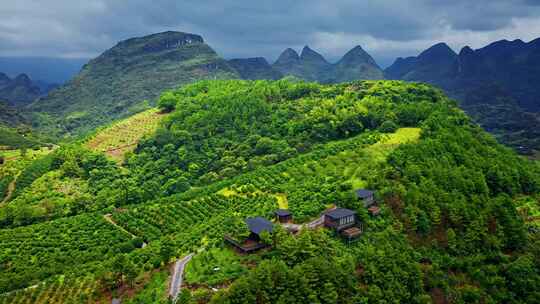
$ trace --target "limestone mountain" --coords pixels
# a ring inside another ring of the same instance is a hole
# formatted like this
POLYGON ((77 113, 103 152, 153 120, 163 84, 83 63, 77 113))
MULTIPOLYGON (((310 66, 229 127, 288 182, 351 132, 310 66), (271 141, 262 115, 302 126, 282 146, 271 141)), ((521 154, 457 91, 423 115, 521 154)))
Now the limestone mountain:
POLYGON ((383 79, 383 73, 372 57, 359 46, 354 48, 344 55, 342 59, 334 64, 330 63, 321 55, 313 50, 309 46, 305 46, 300 55, 294 50, 289 48, 284 51, 272 66, 284 75, 291 75, 309 81, 316 81, 324 83, 331 83, 349 81, 363 79, 383 79))
POLYGON ((399 79, 421 81, 440 84, 441 83, 445 83, 457 75, 458 65, 458 56, 446 43, 439 43, 422 52, 418 57, 411 57, 404 59, 400 58, 384 72, 386 73, 386 78, 393 79, 399 79))
POLYGON ((348 52, 334 65, 331 73, 332 77, 326 82, 335 82, 335 83, 355 80, 378 79, 383 79, 384 77, 383 72, 372 57, 364 50, 360 46, 356 46, 348 52))
POLYGON ((69 134, 85 132, 116 119, 130 115, 153 104, 162 91, 175 88, 184 84, 204 79, 215 79, 238 78, 238 74, 224 59, 220 58, 212 48, 206 44, 201 36, 187 33, 170 31, 122 41, 85 65, 79 74, 70 81, 32 104, 29 109, 34 112, 34 124, 56 134, 69 134))
POLYGON ((283 74, 275 69, 269 64, 265 58, 261 57, 253 57, 255 58, 235 59, 228 60, 229 65, 233 68, 238 72, 242 79, 256 80, 257 79, 267 79, 276 80, 282 78, 283 74))
POLYGON ((398 58, 393 65, 385 70, 385 76, 389 79, 395 79, 426 82, 439 86, 452 97, 460 101, 462 107, 481 124, 488 129, 499 135, 502 140, 524 151, 528 151, 532 149, 540 149, 539 133, 535 129, 540 123, 540 38, 528 43, 518 40, 511 41, 503 40, 495 42, 485 47, 475 50, 469 47, 465 47, 457 54, 444 43, 438 44, 421 53, 418 57, 398 58))
POLYGON ((29 104, 41 95, 41 91, 39 87, 35 84, 32 81, 26 74, 21 74, 16 77, 12 79, 5 74, 0 72, 0 100, 6 101, 12 106, 23 106, 29 104))
POLYGON ((291 48, 288 48, 282 52, 276 61, 272 66, 275 69, 284 75, 288 75, 293 76, 300 78, 304 78, 302 64, 300 60, 300 57, 296 51, 291 48))
POLYGON ((300 57, 300 61, 302 65, 302 69, 303 79, 310 81, 319 81, 324 78, 326 73, 331 69, 331 65, 324 57, 307 46, 305 46, 302 51, 300 57))

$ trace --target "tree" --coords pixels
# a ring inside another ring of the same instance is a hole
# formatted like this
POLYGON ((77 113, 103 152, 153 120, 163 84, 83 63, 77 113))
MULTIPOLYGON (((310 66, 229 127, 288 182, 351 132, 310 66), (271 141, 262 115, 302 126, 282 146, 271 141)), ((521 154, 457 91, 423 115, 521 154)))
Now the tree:
POLYGON ((383 122, 379 128, 380 131, 384 133, 391 133, 395 132, 398 128, 398 125, 394 122, 390 120, 386 120, 388 121, 383 122))
POLYGON ((158 108, 167 113, 172 111, 176 108, 177 100, 178 100, 176 96, 175 96, 173 92, 165 92, 160 98, 158 102, 158 108))

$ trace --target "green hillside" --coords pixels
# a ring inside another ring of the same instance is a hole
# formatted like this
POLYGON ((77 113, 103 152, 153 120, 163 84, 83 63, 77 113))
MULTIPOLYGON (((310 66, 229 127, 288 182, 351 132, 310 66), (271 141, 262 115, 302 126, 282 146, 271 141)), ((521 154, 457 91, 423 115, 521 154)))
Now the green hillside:
POLYGON ((29 109, 34 115, 33 122, 37 128, 59 135, 84 133, 119 118, 123 118, 146 109, 151 105, 163 90, 175 88, 184 84, 204 79, 218 79, 237 78, 238 74, 206 44, 201 36, 178 32, 166 32, 122 41, 85 65, 79 74, 65 85, 55 90, 45 97, 33 103, 29 109))
POLYGON ((540 289, 540 238, 539 234, 540 164, 525 159, 497 143, 438 90, 428 85, 395 81, 368 81, 329 85, 285 81, 202 81, 161 95, 158 106, 169 113, 160 123, 156 132, 142 139, 121 165, 79 144, 66 145, 20 169, 14 196, 0 208, 0 303, 93 303, 114 297, 133 303, 167 303, 167 264, 190 253, 196 253, 185 269, 185 284, 176 303, 535 303, 540 289), (249 233, 243 219, 260 215, 270 220, 278 207, 288 207, 295 223, 306 227, 294 235, 275 222, 273 233, 260 235, 267 248, 251 254, 240 254, 224 241, 225 234, 239 241, 249 233), (319 216, 333 206, 354 210, 363 230, 356 242, 345 241, 330 228, 311 229, 319 216), (357 188, 373 189, 381 214, 373 217, 354 194, 357 188))

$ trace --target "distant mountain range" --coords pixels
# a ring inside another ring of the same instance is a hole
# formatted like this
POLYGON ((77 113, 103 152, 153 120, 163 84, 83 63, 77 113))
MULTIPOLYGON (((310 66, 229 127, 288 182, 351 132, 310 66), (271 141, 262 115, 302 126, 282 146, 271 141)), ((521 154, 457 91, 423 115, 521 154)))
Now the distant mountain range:
POLYGON ((460 106, 472 116, 489 131, 498 135, 502 141, 516 147, 524 152, 528 152, 532 149, 540 149, 540 38, 527 43, 520 40, 509 41, 503 40, 495 42, 485 47, 475 50, 465 46, 457 55, 446 43, 439 43, 421 53, 418 57, 398 58, 395 63, 385 70, 385 78, 431 83, 443 89, 452 97, 460 101, 460 106))
POLYGON ((287 76, 292 76, 309 81, 315 81, 323 83, 332 83, 349 81, 363 79, 383 79, 383 72, 372 57, 359 46, 357 46, 345 54, 341 60, 334 64, 329 63, 324 57, 306 45, 300 55, 294 50, 290 48, 284 50, 275 63, 271 65, 263 58, 233 59, 228 62, 238 71, 243 79, 278 79, 287 76))
POLYGON ((459 101, 461 106, 482 125, 505 142, 525 152, 540 148, 540 39, 526 43, 520 40, 510 41, 498 41, 476 51, 466 46, 458 54, 444 43, 436 44, 416 57, 398 58, 393 65, 382 71, 373 58, 359 46, 354 47, 335 63, 328 62, 323 56, 306 45, 299 54, 291 48, 284 50, 275 62, 271 63, 261 57, 224 60, 199 35, 177 32, 164 32, 121 42, 84 66, 79 74, 67 83, 45 97, 37 82, 32 83, 27 76, 22 75, 12 80, 4 74, 0 75, 0 100, 4 99, 13 105, 27 104, 38 96, 42 96, 25 109, 26 113, 32 113, 31 120, 34 126, 52 134, 63 135, 85 132, 116 119, 128 116, 152 105, 161 92, 188 83, 203 79, 278 79, 288 76, 324 83, 332 83, 366 79, 391 79, 426 82, 434 84, 459 101))
POLYGON ((51 90, 58 86, 39 81, 34 82, 25 74, 21 74, 12 79, 5 74, 0 72, 0 101, 5 101, 10 105, 15 107, 24 106, 32 102, 39 97, 46 94, 51 90))
POLYGON ((35 81, 39 80, 48 83, 54 83, 63 84, 72 78, 80 71, 82 66, 88 62, 88 58, 62 58, 40 57, 0 57, 0 71, 13 78, 20 74, 24 73, 25 74, 35 81))

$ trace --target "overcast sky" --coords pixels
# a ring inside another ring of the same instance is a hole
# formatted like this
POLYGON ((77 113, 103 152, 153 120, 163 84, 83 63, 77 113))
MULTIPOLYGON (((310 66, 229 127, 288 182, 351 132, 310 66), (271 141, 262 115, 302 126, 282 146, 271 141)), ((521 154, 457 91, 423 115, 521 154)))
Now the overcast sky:
POLYGON ((93 57, 111 47, 119 40, 169 30, 175 30, 200 34, 219 53, 226 58, 264 56, 272 62, 284 48, 291 47, 300 50, 306 43, 330 60, 337 60, 345 51, 359 44, 374 56, 382 66, 389 64, 395 57, 415 55, 422 50, 440 41, 444 41, 457 51, 466 44, 478 48, 498 39, 520 39, 527 41, 540 37, 540 0, 365 0, 254 0, 244 1, 222 0, 209 1, 201 0, 19 0, 14 1, 2 0, 0 7, 0 56, 93 57))

